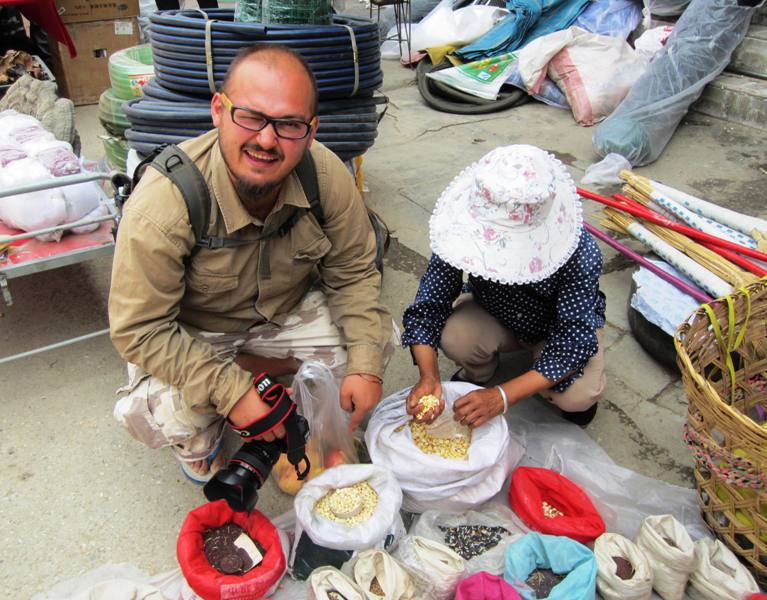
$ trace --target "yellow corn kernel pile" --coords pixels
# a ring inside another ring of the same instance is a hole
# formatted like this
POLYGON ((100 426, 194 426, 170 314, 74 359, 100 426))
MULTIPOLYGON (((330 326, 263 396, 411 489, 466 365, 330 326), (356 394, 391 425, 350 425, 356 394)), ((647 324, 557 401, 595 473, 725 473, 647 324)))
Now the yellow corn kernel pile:
POLYGON ((416 446, 423 452, 429 454, 436 454, 446 459, 463 460, 467 459, 469 449, 471 441, 471 432, 465 437, 452 439, 446 438, 436 438, 429 435, 427 431, 427 425, 412 420, 409 424, 411 430, 412 438, 416 446))
POLYGON ((547 503, 548 502, 543 501, 542 506, 544 517, 549 518, 555 518, 565 515, 555 507, 547 503))
POLYGON ((314 509, 316 513, 332 521, 340 523, 349 527, 353 527, 369 519, 373 514, 378 503, 378 494, 368 482, 364 481, 348 487, 335 489, 324 495, 315 505, 314 509))
POLYGON ((416 420, 421 420, 426 414, 430 410, 439 406, 440 400, 433 395, 429 394, 421 397, 418 402, 418 406, 419 410, 415 417, 416 420))

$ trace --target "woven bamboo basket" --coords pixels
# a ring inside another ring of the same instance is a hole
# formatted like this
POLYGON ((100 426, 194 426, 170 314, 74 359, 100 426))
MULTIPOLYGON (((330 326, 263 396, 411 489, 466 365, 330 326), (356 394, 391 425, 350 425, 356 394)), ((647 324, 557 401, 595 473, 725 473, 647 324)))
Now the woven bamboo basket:
POLYGON ((676 331, 675 344, 684 386, 689 400, 685 440, 695 456, 695 476, 699 504, 706 523, 719 538, 747 564, 762 585, 767 584, 767 277, 731 295, 701 307, 676 331))

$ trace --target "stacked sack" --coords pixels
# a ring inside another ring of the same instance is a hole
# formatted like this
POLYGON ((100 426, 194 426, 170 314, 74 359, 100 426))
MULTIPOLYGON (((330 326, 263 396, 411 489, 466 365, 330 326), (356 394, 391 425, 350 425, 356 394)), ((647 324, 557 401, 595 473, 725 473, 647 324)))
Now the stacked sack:
POLYGON ((477 387, 470 384, 459 382, 443 383, 444 412, 435 422, 427 426, 410 421, 406 411, 406 398, 411 389, 403 390, 381 401, 371 416, 365 439, 372 462, 391 470, 402 488, 404 510, 420 514, 426 510, 461 511, 483 504, 499 492, 512 469, 521 458, 525 449, 510 437, 506 420, 501 417, 492 419, 483 425, 472 430, 456 425, 452 418, 452 406, 457 399, 477 387), (437 454, 423 450, 431 446, 437 454))
POLYGON ((147 43, 117 51, 109 57, 108 69, 111 87, 102 93, 99 100, 99 119, 108 135, 101 137, 109 167, 124 172, 126 167, 128 144, 124 136, 130 125, 123 106, 125 102, 142 97, 145 85, 154 78, 154 71, 151 48, 147 43))
MULTIPOLYGON (((10 110, 0 112, 0 188, 13 188, 81 173, 81 163, 68 142, 58 140, 33 117, 10 110)), ((107 214, 103 201, 104 196, 98 185, 93 182, 86 182, 67 186, 17 194, 3 198, 0 204, 0 220, 10 227, 24 231, 32 231, 74 222, 86 218, 93 218, 107 214)), ((59 241, 63 231, 37 236, 43 241, 59 241)), ((98 228, 97 224, 72 229, 74 233, 84 233, 98 228)))

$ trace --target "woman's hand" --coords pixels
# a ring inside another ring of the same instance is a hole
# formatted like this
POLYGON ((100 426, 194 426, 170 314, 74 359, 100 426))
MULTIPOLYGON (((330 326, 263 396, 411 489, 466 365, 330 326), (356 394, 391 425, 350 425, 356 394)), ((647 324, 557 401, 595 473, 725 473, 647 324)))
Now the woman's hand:
POLYGON ((432 375, 423 375, 412 389, 407 398, 406 405, 407 413, 415 418, 419 413, 422 408, 419 403, 420 399, 425 396, 431 395, 439 399, 439 405, 430 409, 421 417, 416 419, 420 422, 429 423, 435 419, 443 412, 445 404, 442 398, 442 387, 439 378, 432 375))
POLYGON ((504 407, 503 399, 501 393, 497 387, 490 388, 482 388, 474 390, 456 400, 453 406, 454 414, 454 419, 464 425, 474 428, 479 427, 491 419, 503 413, 504 407))

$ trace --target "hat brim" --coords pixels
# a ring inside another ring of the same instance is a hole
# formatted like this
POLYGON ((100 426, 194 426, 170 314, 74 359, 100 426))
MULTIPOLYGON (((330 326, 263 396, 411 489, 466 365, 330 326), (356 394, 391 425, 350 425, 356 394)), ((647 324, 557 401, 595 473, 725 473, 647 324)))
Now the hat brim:
POLYGON ((556 192, 548 215, 540 224, 522 231, 482 223, 470 210, 474 164, 466 168, 451 182, 438 199, 430 220, 430 242, 432 251, 449 264, 473 275, 504 284, 532 283, 549 278, 565 264, 577 248, 582 228, 582 209, 575 185, 567 170, 561 162, 550 155, 554 167, 556 192))

